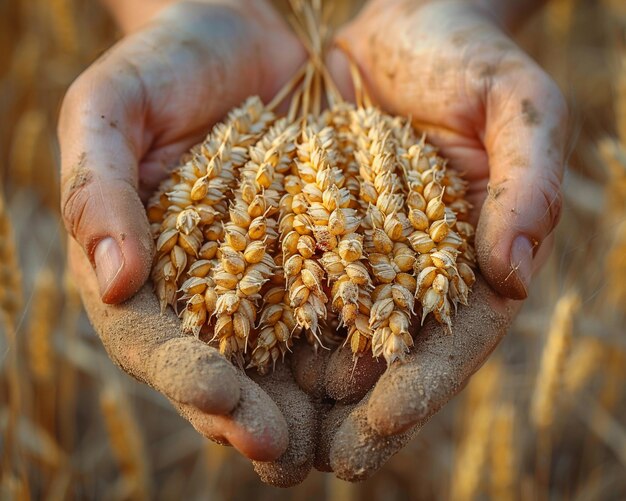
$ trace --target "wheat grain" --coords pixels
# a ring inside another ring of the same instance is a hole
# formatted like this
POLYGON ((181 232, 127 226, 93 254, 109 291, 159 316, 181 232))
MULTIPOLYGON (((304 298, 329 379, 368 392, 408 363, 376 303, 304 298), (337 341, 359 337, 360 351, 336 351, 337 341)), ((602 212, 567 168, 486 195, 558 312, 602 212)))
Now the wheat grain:
POLYGON ((166 179, 148 203, 147 213, 156 237, 157 254, 152 276, 163 310, 169 305, 176 307, 178 296, 177 281, 197 258, 210 260, 214 258, 217 251, 217 241, 224 237, 222 222, 223 215, 227 213, 227 199, 224 195, 236 184, 236 172, 248 161, 249 148, 267 128, 274 119, 274 115, 266 110, 258 98, 253 97, 230 113, 225 123, 216 125, 204 142, 192 149, 185 163, 175 170, 171 178, 166 179), (201 245, 205 238, 207 243, 201 245))
POLYGON ((292 193, 283 200, 287 209, 281 220, 281 242, 287 291, 290 305, 294 310, 296 321, 313 343, 319 342, 320 319, 325 319, 327 298, 322 286, 326 277, 324 269, 318 261, 316 254, 318 247, 327 251, 337 246, 336 237, 329 232, 329 214, 322 204, 324 189, 328 187, 332 171, 328 163, 332 161, 333 130, 329 128, 320 129, 312 123, 308 123, 303 129, 297 145, 297 156, 293 171, 292 193))
POLYGON ((409 216, 413 231, 408 238, 414 250, 420 254, 415 264, 416 282, 416 296, 422 304, 422 322, 431 311, 440 322, 451 328, 451 304, 456 308, 458 303, 466 305, 469 291, 475 280, 472 266, 476 265, 472 243, 474 232, 473 227, 461 219, 467 216, 469 205, 465 200, 466 185, 454 170, 446 168, 445 161, 436 154, 436 150, 425 143, 424 138, 416 142, 408 125, 395 129, 404 131, 399 141, 405 168, 405 180, 409 190, 407 201, 409 216))
MULTIPOLYGON (((468 210, 464 183, 423 140, 417 141, 409 125, 372 108, 361 109, 343 103, 319 116, 302 117, 301 123, 280 119, 239 157, 249 159, 238 169, 209 166, 204 172, 189 161, 178 169, 149 203, 148 213, 153 225, 158 257, 152 275, 163 308, 183 302, 182 329, 198 337, 215 315, 214 337, 223 353, 243 364, 249 344, 252 348, 248 363, 263 373, 289 350, 293 336, 304 330, 310 343, 323 347, 321 323, 328 320, 326 285, 330 286, 330 303, 346 333, 346 341, 356 356, 370 349, 375 356, 384 356, 389 363, 404 356, 413 342, 410 327, 416 304, 422 305, 422 319, 432 311, 438 320, 450 326, 451 305, 465 304, 473 279, 473 227, 462 220, 468 210), (226 216, 219 214, 220 192, 234 186, 234 200, 226 216), (275 271, 284 272, 286 292, 280 293, 275 283, 266 285, 275 271), (261 318, 256 326, 256 310, 262 298, 261 318), (407 217, 405 194, 411 211, 407 217)), ((221 147, 218 133, 209 134, 208 146, 202 158, 213 158, 221 147)))
POLYGON ((355 157, 356 144, 351 130, 353 106, 343 103, 322 116, 322 121, 335 130, 335 158, 342 171, 342 194, 336 199, 342 201, 343 211, 342 226, 337 226, 335 217, 334 232, 338 240, 334 248, 325 251, 320 260, 329 278, 332 288, 331 292, 332 308, 334 312, 338 312, 340 324, 347 328, 346 341, 355 355, 359 355, 371 349, 372 331, 368 323, 372 305, 371 294, 374 284, 372 274, 366 264, 365 243, 361 225, 365 212, 365 206, 360 201, 359 197, 362 179, 359 173, 359 165, 355 157))
POLYGON ((298 127, 281 118, 255 146, 250 148, 250 159, 241 170, 241 177, 230 212, 230 220, 225 226, 225 239, 219 246, 220 259, 213 276, 217 298, 215 314, 217 318, 214 338, 219 341, 220 351, 229 357, 236 356, 246 351, 256 319, 256 309, 259 305, 260 294, 263 287, 275 270, 275 263, 271 253, 278 239, 277 226, 280 201, 284 192, 282 178, 289 167, 295 150, 294 141, 298 127))
MULTIPOLYGON (((183 331, 202 338, 215 319, 213 339, 224 355, 264 373, 289 351, 294 338, 302 332, 313 346, 324 346, 325 323, 336 317, 355 356, 370 350, 375 357, 384 356, 388 363, 402 359, 413 343, 411 324, 417 306, 422 308, 422 321, 430 312, 450 329, 452 308, 465 303, 474 278, 473 227, 464 220, 470 206, 465 200, 466 185, 423 138, 418 141, 408 121, 386 115, 374 107, 363 108, 339 102, 321 114, 317 64, 313 59, 288 86, 304 79, 292 100, 288 116, 277 120, 269 110, 288 93, 283 89, 267 108, 254 98, 212 130, 206 141, 192 150, 147 205, 157 250, 152 276, 162 309, 184 305, 180 313, 183 331), (277 275, 284 275, 286 291, 280 292, 277 275), (230 189, 234 192, 231 207, 225 210, 230 189), (256 310, 262 307, 258 325, 256 310)), ((329 345, 335 343, 337 336, 326 336, 329 345)))
POLYGON ((380 111, 372 108, 353 111, 352 127, 356 145, 355 157, 358 163, 361 178, 360 199, 368 205, 363 223, 366 238, 365 246, 376 287, 372 293, 369 326, 372 331, 372 353, 376 356, 383 355, 389 364, 403 357, 413 343, 409 328, 414 310, 414 282, 408 273, 413 271, 416 254, 406 243, 410 224, 404 211, 405 199, 402 189, 402 183, 398 175, 395 146, 389 125, 380 111))

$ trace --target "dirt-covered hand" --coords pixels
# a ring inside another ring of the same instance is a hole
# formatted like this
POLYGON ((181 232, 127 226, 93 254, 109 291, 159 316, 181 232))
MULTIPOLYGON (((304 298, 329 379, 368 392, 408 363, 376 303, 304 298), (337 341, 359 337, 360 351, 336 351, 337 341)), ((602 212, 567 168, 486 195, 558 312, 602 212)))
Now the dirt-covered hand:
MULTIPOLYGON (((320 369, 316 377, 323 382, 323 388, 319 394, 325 402, 334 401, 333 405, 325 404, 314 465, 323 471, 332 471, 342 479, 353 481, 362 480, 372 475, 413 437, 430 418, 464 387, 470 377, 483 363, 506 333, 519 306, 519 302, 505 299, 497 293, 479 276, 473 287, 468 306, 461 306, 453 320, 452 333, 430 316, 415 338, 415 344, 403 363, 396 362, 385 371, 385 362, 363 355, 355 365, 349 348, 337 349, 325 363, 315 362, 320 369)), ((305 390, 310 391, 303 364, 296 373, 298 381, 305 390)))
MULTIPOLYGON (((428 141, 436 145, 452 167, 460 171, 469 183, 467 199, 474 205, 473 222, 477 223, 476 248, 481 272, 494 290, 511 299, 526 298, 533 267, 533 256, 558 222, 561 206, 561 186, 567 125, 567 108, 562 94, 547 74, 504 33, 486 10, 473 6, 471 1, 381 0, 373 2, 338 35, 338 44, 356 63, 375 102, 385 110, 399 115, 410 116, 416 126, 427 134, 428 141)), ((334 53, 333 69, 342 88, 349 88, 349 75, 345 58, 340 50, 334 53)))
MULTIPOLYGON (((352 390, 345 383, 354 367, 347 349, 336 353, 331 358, 324 371, 325 395, 338 401, 326 415, 317 456, 318 468, 334 470, 339 477, 352 480, 367 478, 406 443, 436 411, 461 390, 506 333, 521 299, 526 298, 531 276, 549 251, 551 233, 558 220, 561 204, 560 184, 563 169, 567 110, 562 96, 553 81, 501 30, 489 12, 466 1, 428 1, 374 0, 337 37, 340 48, 331 58, 332 69, 342 88, 348 88, 346 52, 358 67, 375 102, 394 114, 409 116, 469 182, 468 200, 475 206, 470 218, 477 226, 476 247, 480 272, 467 306, 461 306, 453 319, 452 335, 430 318, 416 336, 416 343, 405 362, 392 365, 370 391, 362 384, 352 390)), ((357 367, 371 375, 367 383, 374 383, 382 368, 368 359, 361 359, 357 367)))
POLYGON ((200 2, 180 2, 163 10, 140 30, 124 38, 110 49, 74 82, 64 99, 59 124, 62 171, 62 212, 68 232, 81 244, 97 275, 102 301, 114 304, 127 299, 140 289, 151 271, 153 244, 142 203, 186 151, 204 137, 212 125, 251 95, 259 95, 266 102, 292 77, 305 58, 304 50, 281 18, 263 1, 206 1, 200 2))
POLYGON ((219 443, 231 445, 254 462, 255 469, 264 481, 276 485, 286 486, 302 482, 312 467, 315 443, 313 437, 317 430, 316 413, 308 395, 296 385, 289 368, 279 363, 275 372, 269 376, 251 378, 220 355, 218 351, 192 336, 183 336, 180 329, 180 321, 171 310, 161 315, 159 303, 149 283, 128 301, 118 305, 109 305, 101 301, 97 280, 83 251, 74 240, 68 243, 71 270, 75 277, 80 277, 80 293, 90 320, 112 360, 129 374, 164 394, 172 403, 179 413, 191 423, 199 433, 219 443))
POLYGON ((204 137, 211 126, 251 94, 268 101, 304 61, 305 52, 279 16, 264 1, 180 2, 161 11, 152 21, 111 48, 72 85, 64 101, 59 126, 62 162, 62 211, 70 236, 70 261, 89 316, 111 358, 127 372, 166 395, 201 434, 221 442, 228 442, 249 458, 257 461, 254 466, 267 481, 284 484, 300 482, 310 469, 312 453, 313 410, 285 367, 257 384, 209 347, 195 338, 180 335, 180 322, 171 311, 162 316, 150 284, 144 285, 152 264, 153 246, 143 202, 184 152, 204 137), (116 307, 104 303, 119 303, 132 298, 116 307))

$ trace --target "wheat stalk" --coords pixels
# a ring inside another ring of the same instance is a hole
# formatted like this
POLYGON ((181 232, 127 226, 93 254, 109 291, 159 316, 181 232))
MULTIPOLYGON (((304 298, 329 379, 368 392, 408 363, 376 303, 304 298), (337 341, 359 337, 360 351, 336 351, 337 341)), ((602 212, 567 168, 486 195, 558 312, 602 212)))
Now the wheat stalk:
POLYGON ((23 409, 21 389, 21 369, 18 338, 17 339, 18 316, 22 303, 22 285, 21 272, 17 257, 14 235, 4 198, 0 193, 0 307, 7 345, 7 362, 5 366, 5 376, 8 383, 8 419, 4 434, 3 467, 3 482, 6 475, 19 477, 21 482, 26 482, 19 444, 16 439, 18 420, 23 409))
POLYGON ((541 430, 549 428, 553 424, 559 388, 561 383, 563 370, 572 337, 574 316, 580 305, 580 299, 577 293, 571 292, 560 298, 556 304, 541 357, 540 366, 535 385, 531 407, 531 418, 534 425, 541 430))
POLYGON ((580 298, 576 292, 569 292, 557 301, 546 340, 541 357, 541 362, 532 397, 530 415, 531 421, 537 430, 536 465, 536 481, 539 488, 547 492, 550 472, 549 468, 552 449, 551 430, 556 412, 560 386, 562 382, 562 374, 572 337, 574 315, 580 304, 580 298))
POLYGON ((497 407, 493 418, 490 445, 490 465, 489 469, 490 475, 490 493, 492 499, 507 501, 514 501, 516 497, 516 479, 518 451, 518 444, 515 439, 516 421, 516 410, 513 402, 504 402, 497 407))
POLYGON ((58 300, 57 285, 53 271, 49 268, 44 268, 37 274, 31 304, 33 305, 29 320, 27 337, 28 341, 29 367, 35 379, 44 382, 48 381, 52 378, 54 367, 54 356, 52 342, 52 335, 55 324, 55 317, 58 306, 58 300))
POLYGON ((100 407, 106 426, 110 445, 119 465, 125 490, 129 493, 131 498, 142 499, 150 499, 152 490, 150 482, 150 471, 148 459, 143 442, 141 429, 132 413, 130 404, 121 392, 119 388, 109 385, 100 392, 100 407))
MULTIPOLYGON (((626 149, 626 48, 623 47, 619 55, 618 68, 618 74, 615 83, 616 96, 615 97, 615 114, 618 137, 624 149, 626 149)), ((626 30, 626 16, 622 28, 622 29, 626 30)))
POLYGON ((32 186, 34 179, 34 174, 36 154, 38 150, 38 146, 42 141, 45 136, 47 125, 45 115, 40 110, 33 110, 22 113, 15 127, 14 134, 14 139, 11 146, 10 159, 12 178, 24 186, 32 186))
POLYGON ((469 500, 473 499, 479 490, 488 458, 488 445, 496 410, 496 397, 501 377, 500 362, 492 360, 474 376, 468 389, 467 400, 464 409, 465 422, 462 431, 462 436, 456 450, 451 482, 450 499, 469 500))
MULTIPOLYGON (((63 405, 59 405, 60 416, 59 421, 59 440, 66 450, 73 450, 76 433, 76 417, 75 413, 77 398, 77 374, 73 364, 64 359, 59 368, 57 399, 63 405)), ((63 275, 64 304, 62 325, 64 342, 70 347, 78 336, 78 324, 82 310, 82 303, 76 286, 67 268, 63 275)))
POLYGON ((73 0, 51 0, 49 3, 53 30, 63 53, 71 53, 76 51, 79 47, 78 42, 77 25, 74 16, 74 4, 73 0))
POLYGON ((572 396, 575 396, 591 378, 594 372, 600 368, 604 354, 601 341, 591 338, 582 338, 574 343, 573 349, 567 359, 564 372, 563 383, 565 391, 572 396))

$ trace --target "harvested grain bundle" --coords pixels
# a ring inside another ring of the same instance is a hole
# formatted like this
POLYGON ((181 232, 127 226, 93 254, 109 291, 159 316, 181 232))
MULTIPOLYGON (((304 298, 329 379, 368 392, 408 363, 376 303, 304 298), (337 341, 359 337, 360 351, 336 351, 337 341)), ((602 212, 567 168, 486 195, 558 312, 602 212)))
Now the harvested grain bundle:
MULTIPOLYGON (((450 329, 453 308, 466 303, 474 277, 473 227, 464 220, 468 212, 465 182, 403 118, 391 116, 370 105, 356 73, 357 105, 343 102, 315 50, 304 67, 267 106, 254 96, 230 114, 224 123, 216 125, 203 143, 195 147, 149 201, 147 210, 158 249, 152 276, 163 310, 169 305, 182 317, 182 330, 219 346, 220 352, 238 363, 265 373, 289 352, 295 338, 303 334, 315 348, 341 343, 349 344, 356 357, 368 352, 391 363, 403 358, 413 344, 414 320, 431 314, 450 329), (293 90, 288 114, 279 118, 275 108, 293 90), (332 319, 342 327, 332 339, 322 327, 332 319), (321 111, 323 86, 329 109, 321 111)), ((319 36, 307 46, 320 47, 319 36)))

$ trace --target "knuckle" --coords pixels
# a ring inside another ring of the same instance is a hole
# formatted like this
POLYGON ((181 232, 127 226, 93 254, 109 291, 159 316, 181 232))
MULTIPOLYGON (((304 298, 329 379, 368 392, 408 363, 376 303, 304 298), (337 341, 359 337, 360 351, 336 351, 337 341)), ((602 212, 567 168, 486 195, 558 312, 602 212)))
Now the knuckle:
POLYGON ((88 69, 80 75, 71 83, 64 97, 61 110, 63 114, 71 113, 90 101, 92 95, 94 95, 94 88, 97 84, 97 80, 93 75, 93 70, 88 69))
POLYGON ((58 126, 58 133, 63 145, 64 134, 78 121, 82 121, 84 117, 84 113, 92 108, 95 100, 100 93, 102 83, 93 70, 90 68, 77 77, 71 84, 66 92, 61 105, 58 126))
POLYGON ((113 63, 106 62, 97 63, 88 68, 71 83, 63 99, 61 110, 61 117, 70 117, 82 112, 92 112, 94 108, 108 107, 110 103, 102 96, 112 96, 112 90, 127 87, 129 83, 133 83, 137 78, 135 67, 130 63, 124 60, 113 63))
POLYGON ((92 177, 91 171, 84 169, 78 169, 73 174, 65 191, 62 198, 61 208, 61 212, 64 223, 68 232, 72 237, 76 237, 79 233, 79 229, 83 226, 85 216, 90 198, 87 186, 91 181, 92 177))
POLYGON ((558 85, 548 74, 541 70, 540 77, 537 81, 537 85, 538 87, 546 97, 546 101, 550 104, 558 118, 562 121, 566 120, 568 115, 568 105, 566 100, 558 85))
POLYGON ((84 98, 86 87, 86 82, 88 79, 88 70, 78 76, 70 85, 67 90, 63 100, 63 108, 70 106, 75 103, 80 101, 84 98))

